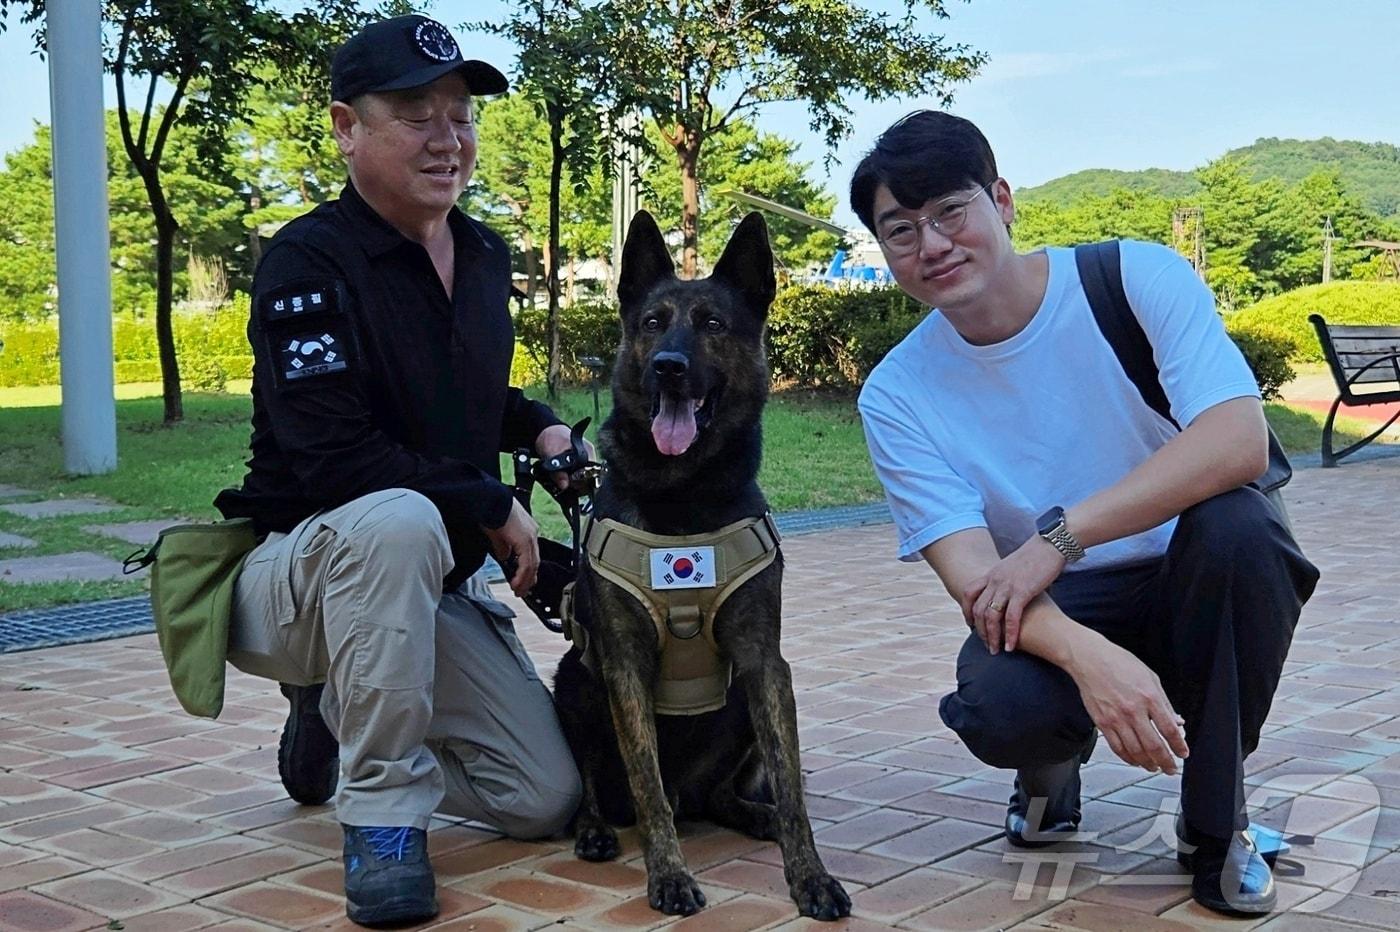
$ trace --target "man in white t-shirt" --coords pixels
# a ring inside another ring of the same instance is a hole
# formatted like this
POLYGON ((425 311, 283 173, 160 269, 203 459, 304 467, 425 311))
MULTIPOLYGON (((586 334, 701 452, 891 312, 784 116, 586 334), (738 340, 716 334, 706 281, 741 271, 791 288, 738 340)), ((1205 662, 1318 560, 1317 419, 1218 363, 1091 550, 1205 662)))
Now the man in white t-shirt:
POLYGON ((1251 486, 1267 466, 1267 431, 1255 379, 1218 319, 1212 296, 1185 261, 1164 246, 1122 242, 1121 277, 1127 297, 1152 349, 1177 428, 1147 405, 1095 323, 1070 249, 1016 253, 1008 232, 1016 214, 1009 184, 998 175, 991 147, 972 123, 945 113, 923 110, 889 128, 854 172, 852 208, 879 239, 897 284, 933 310, 871 373, 859 400, 871 454, 896 521, 900 560, 926 560, 958 603, 972 631, 958 658, 957 689, 940 703, 940 715, 980 760, 1018 771, 1005 826, 1009 843, 1030 847, 1061 841, 1079 827, 1079 770, 1100 731, 1120 759, 1154 772, 1183 773, 1179 838, 1197 902, 1228 915, 1267 913, 1277 902, 1272 876, 1246 828, 1242 760, 1257 745, 1299 614, 1318 578, 1272 505, 1251 486))

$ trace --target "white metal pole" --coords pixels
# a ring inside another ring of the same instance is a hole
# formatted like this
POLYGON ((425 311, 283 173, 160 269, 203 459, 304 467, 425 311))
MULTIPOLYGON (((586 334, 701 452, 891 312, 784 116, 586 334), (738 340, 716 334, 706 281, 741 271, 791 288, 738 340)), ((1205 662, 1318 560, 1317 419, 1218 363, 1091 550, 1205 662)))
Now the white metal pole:
POLYGON ((112 472, 117 464, 108 224, 107 175, 103 102, 100 0, 66 0, 46 4, 46 15, 51 106, 64 460, 69 474, 91 475, 112 472))

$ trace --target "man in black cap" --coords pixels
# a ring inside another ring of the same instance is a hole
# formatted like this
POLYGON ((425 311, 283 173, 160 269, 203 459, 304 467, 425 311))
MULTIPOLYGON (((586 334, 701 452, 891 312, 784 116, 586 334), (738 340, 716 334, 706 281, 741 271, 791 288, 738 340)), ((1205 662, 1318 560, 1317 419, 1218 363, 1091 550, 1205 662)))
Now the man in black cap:
POLYGON ((438 911, 424 833, 435 810, 482 821, 516 837, 541 837, 561 830, 577 806, 578 777, 547 692, 513 630, 511 610, 493 598, 479 570, 488 551, 514 570, 509 584, 518 595, 532 588, 538 561, 535 523, 499 478, 499 452, 527 446, 548 457, 570 449, 569 431, 549 410, 506 384, 515 343, 507 308, 511 261, 502 239, 455 207, 475 167, 473 95, 503 93, 506 78, 485 62, 464 60, 447 28, 416 14, 371 24, 345 44, 333 59, 331 119, 350 179, 339 198, 288 224, 272 241, 256 272, 249 336, 254 353, 252 458, 241 488, 223 491, 215 503, 227 517, 250 516, 264 538, 245 563, 236 590, 228 657, 240 670, 280 681, 293 706, 278 756, 282 781, 295 800, 316 805, 332 796, 344 830, 347 913, 362 925, 427 919, 438 911))

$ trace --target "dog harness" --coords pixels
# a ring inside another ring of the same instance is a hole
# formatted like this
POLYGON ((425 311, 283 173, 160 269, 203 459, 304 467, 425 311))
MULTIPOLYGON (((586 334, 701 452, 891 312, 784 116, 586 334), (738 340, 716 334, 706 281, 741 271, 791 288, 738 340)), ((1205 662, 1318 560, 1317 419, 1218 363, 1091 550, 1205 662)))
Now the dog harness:
MULTIPOLYGON (((658 715, 695 715, 724 707, 733 662, 721 657, 714 636, 714 619, 729 596, 776 560, 780 536, 769 514, 744 519, 707 534, 675 536, 653 535, 608 518, 591 520, 583 538, 592 569, 604 578, 627 591, 647 609, 655 625, 661 657, 653 704, 658 715)), ((597 669, 585 628, 574 620, 572 584, 566 591, 562 608, 566 635, 579 649, 587 666, 597 669)))

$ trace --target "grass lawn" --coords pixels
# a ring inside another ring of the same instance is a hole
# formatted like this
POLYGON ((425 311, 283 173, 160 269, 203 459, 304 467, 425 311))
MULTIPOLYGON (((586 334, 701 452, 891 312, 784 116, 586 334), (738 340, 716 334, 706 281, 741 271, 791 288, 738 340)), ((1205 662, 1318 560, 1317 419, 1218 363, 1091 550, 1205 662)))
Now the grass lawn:
MULTIPOLYGON (((186 421, 171 428, 162 427, 159 386, 121 386, 122 394, 144 391, 148 396, 123 398, 117 402, 119 469, 100 478, 63 476, 57 388, 0 389, 0 433, 5 451, 0 461, 0 482, 35 491, 33 498, 99 496, 123 506, 119 512, 33 521, 0 511, 0 530, 37 540, 38 548, 0 548, 0 559, 88 550, 120 559, 135 549, 132 545, 84 531, 85 525, 170 517, 210 520, 218 518, 210 502, 220 489, 240 482, 247 456, 250 405, 245 384, 232 384, 233 394, 185 394, 186 421)), ((779 512, 876 501, 881 493, 870 467, 853 399, 849 395, 797 390, 775 393, 765 415, 765 458, 760 478, 772 507, 779 512)), ((38 606, 138 594, 144 581, 16 585, 0 582, 0 612, 38 606)), ((1270 403, 1266 412, 1287 449, 1315 453, 1319 443, 1321 415, 1270 403)), ((537 489, 534 509, 547 535, 561 539, 566 528, 555 504, 537 489)), ((569 423, 593 412, 591 393, 578 389, 567 391, 556 410, 569 423)), ((1339 421, 1339 446, 1362 434, 1356 422, 1339 421)), ((503 476, 510 477, 509 464, 503 461, 503 476)), ((605 390, 602 414, 608 414, 605 390)))

